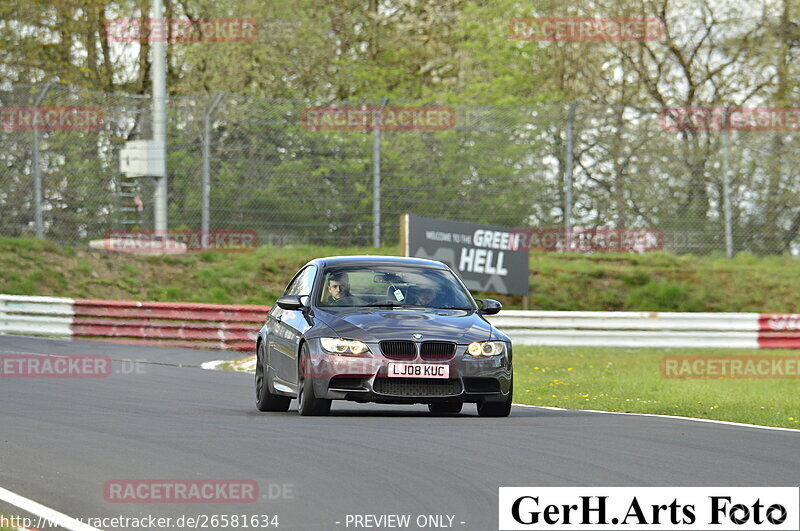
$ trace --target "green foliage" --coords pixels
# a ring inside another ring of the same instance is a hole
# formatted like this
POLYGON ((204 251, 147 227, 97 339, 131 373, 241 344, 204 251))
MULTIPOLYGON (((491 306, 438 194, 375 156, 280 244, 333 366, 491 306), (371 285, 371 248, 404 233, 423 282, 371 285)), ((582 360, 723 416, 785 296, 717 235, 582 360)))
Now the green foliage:
POLYGON ((44 251, 58 253, 60 248, 48 240, 30 237, 16 238, 1 237, 0 240, 0 250, 13 252, 16 251, 44 251))
POLYGON ((692 289, 689 285, 665 281, 648 283, 631 291, 626 300, 627 306, 649 311, 698 311, 702 304, 692 298, 692 289))
POLYGON ((87 258, 83 258, 79 260, 78 265, 76 269, 77 272, 83 275, 91 275, 92 269, 87 258))
POLYGON ((649 283, 651 279, 650 275, 644 271, 636 269, 628 273, 623 273, 620 277, 623 282, 626 286, 633 287, 643 286, 649 283))

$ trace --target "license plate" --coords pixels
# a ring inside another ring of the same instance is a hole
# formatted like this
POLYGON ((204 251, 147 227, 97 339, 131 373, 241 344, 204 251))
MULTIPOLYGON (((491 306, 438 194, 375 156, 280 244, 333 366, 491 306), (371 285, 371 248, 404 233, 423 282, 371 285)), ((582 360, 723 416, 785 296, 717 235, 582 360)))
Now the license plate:
POLYGON ((405 377, 416 378, 434 378, 445 379, 449 378, 449 365, 437 364, 422 364, 400 363, 388 363, 388 377, 392 377, 401 378, 405 377))

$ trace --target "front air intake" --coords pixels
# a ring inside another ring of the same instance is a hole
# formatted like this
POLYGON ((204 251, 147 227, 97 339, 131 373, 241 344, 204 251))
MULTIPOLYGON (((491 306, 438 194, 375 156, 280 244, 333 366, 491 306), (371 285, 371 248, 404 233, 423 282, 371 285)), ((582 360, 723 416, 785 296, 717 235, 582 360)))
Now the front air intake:
POLYGON ((385 358, 396 360, 402 360, 407 361, 416 359, 416 346, 414 342, 408 341, 381 341, 380 346, 381 352, 385 358))
POLYGON ((428 342, 422 342, 420 349, 420 355, 423 360, 436 361, 444 361, 449 360, 453 357, 456 348, 456 344, 451 342, 430 341, 428 342))

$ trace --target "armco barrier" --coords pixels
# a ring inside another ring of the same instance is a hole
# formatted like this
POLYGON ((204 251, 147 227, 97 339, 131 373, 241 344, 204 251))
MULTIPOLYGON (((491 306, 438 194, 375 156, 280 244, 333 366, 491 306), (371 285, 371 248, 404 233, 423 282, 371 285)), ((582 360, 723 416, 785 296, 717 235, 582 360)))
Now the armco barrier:
MULTIPOLYGON (((252 351, 257 332, 262 325, 269 306, 257 306, 88 300, 0 295, 0 333, 6 333, 140 344, 252 351)), ((490 318, 491 322, 504 331, 518 344, 552 346, 687 348, 800 348, 800 314, 714 313, 521 311, 520 311, 508 310, 490 318)))
POLYGON ((0 295, 0 333, 9 333, 39 336, 60 337, 70 337, 72 333, 70 328, 73 321, 73 299, 49 297, 34 297, 7 295, 0 295))
POLYGON ((213 304, 86 300, 44 297, 27 297, 0 295, 0 332, 51 337, 70 337, 83 340, 152 345, 229 350, 252 351, 257 334, 269 310, 269 306, 217 305, 213 304))
POLYGON ((631 348, 642 347, 684 348, 758 348, 758 313, 671 313, 649 312, 578 312, 556 311, 505 311, 491 318, 493 324, 504 331, 517 343, 526 345, 617 347, 631 348))
POLYGON ((511 311, 502 312, 490 318, 491 322, 510 336, 515 343, 531 345, 566 346, 681 348, 800 348, 800 314, 718 313, 632 312, 511 311))
POLYGON ((74 320, 72 326, 73 338, 97 340, 125 343, 142 343, 157 345, 247 351, 253 350, 258 331, 262 325, 269 307, 265 306, 224 305, 191 303, 173 303, 85 300, 74 300, 74 320))

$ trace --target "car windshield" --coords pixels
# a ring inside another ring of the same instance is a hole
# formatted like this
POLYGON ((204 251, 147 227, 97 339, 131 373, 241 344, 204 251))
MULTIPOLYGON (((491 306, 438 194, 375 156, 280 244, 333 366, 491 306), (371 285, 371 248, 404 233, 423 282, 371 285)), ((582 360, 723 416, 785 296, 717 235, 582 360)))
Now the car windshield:
POLYGON ((457 280, 452 272, 442 269, 393 266, 350 266, 326 269, 322 278, 323 282, 318 301, 319 306, 408 308, 439 308, 472 310, 474 307, 470 296, 457 280))

